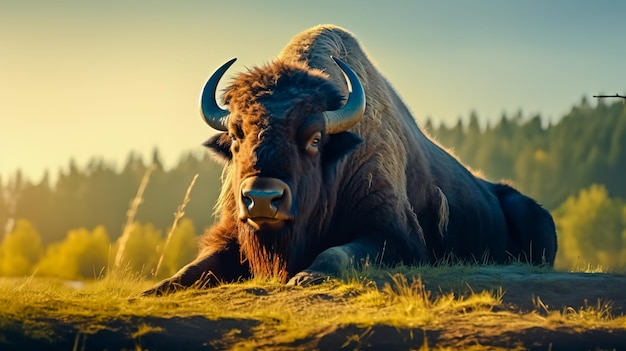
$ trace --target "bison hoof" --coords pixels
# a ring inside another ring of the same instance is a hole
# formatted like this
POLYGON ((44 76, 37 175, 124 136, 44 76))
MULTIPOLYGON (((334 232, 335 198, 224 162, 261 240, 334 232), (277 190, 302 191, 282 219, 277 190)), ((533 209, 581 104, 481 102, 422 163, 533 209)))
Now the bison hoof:
POLYGON ((289 286, 303 286, 320 284, 330 279, 330 276, 315 272, 302 271, 290 279, 287 284, 289 286))
POLYGON ((141 296, 160 296, 174 292, 182 289, 183 287, 179 284, 175 282, 169 280, 165 280, 158 283, 158 284, 142 293, 141 296))

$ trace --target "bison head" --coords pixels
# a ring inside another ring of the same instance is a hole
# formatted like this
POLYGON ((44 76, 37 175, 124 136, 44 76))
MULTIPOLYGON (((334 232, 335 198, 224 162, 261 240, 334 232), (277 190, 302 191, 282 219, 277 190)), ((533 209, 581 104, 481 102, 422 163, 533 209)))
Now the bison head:
POLYGON ((356 135, 347 131, 362 118, 365 108, 365 95, 358 77, 343 61, 333 58, 349 80, 352 90, 345 102, 338 85, 321 71, 309 68, 305 64, 281 61, 240 74, 226 90, 224 100, 228 110, 219 107, 215 99, 217 83, 235 59, 226 63, 215 72, 204 87, 201 99, 202 116, 211 127, 222 132, 209 140, 205 145, 227 164, 230 184, 224 184, 231 190, 225 195, 227 204, 221 216, 231 216, 230 220, 237 222, 237 235, 244 255, 248 258, 255 274, 287 277, 290 273, 298 271, 305 262, 298 263, 293 257, 305 258, 298 252, 305 246, 316 245, 337 195, 336 181, 338 161, 357 147, 362 140, 356 135))

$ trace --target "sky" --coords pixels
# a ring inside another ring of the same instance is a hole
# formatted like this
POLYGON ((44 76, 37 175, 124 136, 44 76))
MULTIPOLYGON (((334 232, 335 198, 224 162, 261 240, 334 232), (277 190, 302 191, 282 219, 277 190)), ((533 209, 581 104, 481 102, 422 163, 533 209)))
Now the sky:
POLYGON ((419 124, 428 119, 450 125, 476 111, 483 125, 519 111, 528 118, 540 113, 546 123, 557 121, 586 95, 626 93, 626 1, 616 0, 498 1, 494 0, 316 1, 262 1, 60 0, 0 0, 0 177, 5 183, 19 168, 25 177, 37 183, 48 169, 53 180, 60 171, 66 171, 71 158, 82 168, 95 156, 120 169, 132 150, 149 161, 153 148, 158 148, 166 167, 173 167, 185 152, 203 152, 200 144, 214 133, 200 118, 198 103, 201 88, 214 69, 232 57, 239 58, 226 77, 273 60, 294 35, 317 24, 330 23, 344 27, 355 35, 374 63, 407 103, 419 124))

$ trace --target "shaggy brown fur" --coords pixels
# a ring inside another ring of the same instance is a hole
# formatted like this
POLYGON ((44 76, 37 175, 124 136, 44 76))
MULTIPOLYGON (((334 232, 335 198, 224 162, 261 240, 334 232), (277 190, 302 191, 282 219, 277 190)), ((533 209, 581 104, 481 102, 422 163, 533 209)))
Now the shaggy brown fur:
POLYGON ((531 263, 553 263, 556 247, 554 226, 551 216, 536 203, 508 186, 491 183, 474 175, 455 158, 421 131, 405 104, 373 65, 352 35, 344 29, 330 25, 321 25, 297 35, 284 49, 274 63, 240 74, 226 91, 224 101, 230 112, 228 131, 209 140, 206 145, 225 162, 224 184, 216 210, 220 220, 204 235, 200 256, 173 277, 162 282, 148 293, 158 293, 199 282, 206 285, 253 276, 275 277, 293 284, 305 284, 369 260, 387 264, 434 263, 442 257, 455 257, 464 261, 475 261, 487 256, 491 262, 508 263, 513 258, 526 256, 531 263), (272 177, 287 183, 294 199, 295 218, 278 230, 255 229, 237 217, 239 185, 250 176, 272 177), (329 135, 324 132, 324 111, 338 109, 349 91, 343 74, 330 56, 339 57, 356 72, 364 88, 367 103, 364 116, 350 131, 329 135), (319 152, 307 152, 308 140, 320 130, 319 152), (527 216, 538 222, 530 224, 527 216))

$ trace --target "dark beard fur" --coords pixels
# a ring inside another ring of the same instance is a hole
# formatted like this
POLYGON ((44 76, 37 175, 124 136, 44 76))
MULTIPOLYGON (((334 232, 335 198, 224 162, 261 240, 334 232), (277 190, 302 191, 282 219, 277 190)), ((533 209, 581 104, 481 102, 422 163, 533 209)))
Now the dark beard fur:
POLYGON ((243 259, 247 260, 249 264, 251 272, 254 277, 269 278, 277 279, 284 284, 289 277, 289 266, 290 252, 292 249, 292 238, 293 228, 289 223, 285 228, 276 231, 255 231, 245 223, 240 224, 238 239, 243 259))

